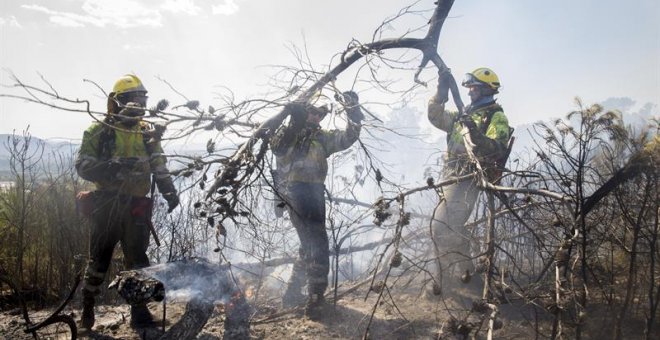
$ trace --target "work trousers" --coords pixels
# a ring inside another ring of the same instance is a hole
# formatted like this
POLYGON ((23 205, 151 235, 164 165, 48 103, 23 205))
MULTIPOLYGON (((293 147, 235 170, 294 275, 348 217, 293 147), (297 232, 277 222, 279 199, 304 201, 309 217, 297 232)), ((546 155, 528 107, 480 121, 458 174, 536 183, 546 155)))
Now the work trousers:
POLYGON ((474 265, 472 259, 470 244, 470 233, 464 225, 470 216, 477 200, 479 191, 475 181, 471 179, 443 187, 444 197, 435 209, 431 228, 436 258, 436 277, 444 287, 453 285, 461 275, 467 271, 474 273, 474 265))
POLYGON ((144 198, 121 195, 114 193, 97 191, 93 193, 94 207, 91 217, 92 225, 90 236, 89 260, 85 274, 83 290, 83 296, 88 298, 98 295, 111 262, 115 246, 120 242, 124 255, 124 264, 126 269, 135 269, 149 266, 149 261, 146 253, 149 243, 150 232, 144 212, 135 211, 136 201, 144 198))
POLYGON ((298 235, 300 242, 299 257, 294 265, 292 275, 289 283, 290 289, 300 290, 306 281, 309 294, 323 294, 328 286, 329 260, 329 248, 328 237, 325 227, 325 189, 323 184, 313 183, 293 182, 288 185, 285 196, 290 219, 298 235))

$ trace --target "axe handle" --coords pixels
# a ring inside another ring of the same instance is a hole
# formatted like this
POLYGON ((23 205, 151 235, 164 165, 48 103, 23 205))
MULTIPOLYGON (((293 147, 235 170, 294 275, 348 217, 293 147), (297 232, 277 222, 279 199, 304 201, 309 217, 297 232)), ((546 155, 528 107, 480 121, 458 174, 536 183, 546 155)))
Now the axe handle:
POLYGON ((150 197, 151 201, 149 209, 148 214, 147 224, 157 246, 160 247, 161 245, 160 241, 153 224, 152 221, 153 206, 155 189, 156 185, 156 177, 155 173, 151 175, 151 180, 150 197))
POLYGON ((160 247, 161 245, 159 238, 157 234, 154 226, 150 218, 147 222, 148 227, 150 231, 154 238, 154 240, 157 246, 160 247))

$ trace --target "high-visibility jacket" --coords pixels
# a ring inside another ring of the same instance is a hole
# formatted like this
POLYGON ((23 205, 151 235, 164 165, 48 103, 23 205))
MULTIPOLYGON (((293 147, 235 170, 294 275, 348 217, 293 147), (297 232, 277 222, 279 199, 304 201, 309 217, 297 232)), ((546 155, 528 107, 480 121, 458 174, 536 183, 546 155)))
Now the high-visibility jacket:
MULTIPOLYGON (((511 132, 508 120, 501 106, 494 101, 478 107, 467 106, 465 112, 475 122, 480 138, 471 140, 476 144, 474 150, 483 166, 490 167, 499 159, 505 158, 506 151, 511 132)), ((458 112, 444 110, 444 105, 437 102, 435 96, 429 101, 428 112, 428 120, 436 127, 447 132, 447 165, 461 174, 468 170, 467 152, 464 143, 462 126, 458 121, 458 112)))
POLYGON ((148 127, 147 123, 141 122, 131 127, 125 127, 119 124, 116 130, 99 123, 94 123, 84 133, 82 143, 76 161, 76 168, 78 173, 82 178, 93 182, 98 190, 116 192, 120 194, 135 196, 145 196, 149 193, 151 185, 151 173, 155 174, 160 193, 168 193, 174 190, 173 184, 166 166, 167 161, 159 142, 147 142, 143 133, 148 127), (111 160, 124 165, 117 173, 108 173, 107 168, 111 160))
POLYGON ((349 121, 346 130, 323 130, 317 125, 308 124, 297 131, 292 131, 295 127, 287 126, 281 127, 275 134, 271 140, 271 150, 276 156, 279 180, 282 184, 293 182, 316 183, 324 184, 328 169, 327 158, 333 153, 347 149, 359 138, 360 125, 349 121))

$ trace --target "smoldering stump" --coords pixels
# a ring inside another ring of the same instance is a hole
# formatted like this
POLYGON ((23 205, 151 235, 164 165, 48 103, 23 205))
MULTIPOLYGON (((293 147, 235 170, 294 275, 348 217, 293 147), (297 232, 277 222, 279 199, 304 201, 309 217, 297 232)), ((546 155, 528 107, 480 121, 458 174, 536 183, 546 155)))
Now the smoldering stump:
POLYGON ((118 289, 119 294, 130 304, 134 305, 151 301, 162 301, 164 297, 188 299, 184 315, 159 339, 184 339, 193 338, 200 333, 213 311, 216 302, 221 302, 225 304, 225 339, 249 339, 249 321, 252 311, 245 298, 231 274, 228 266, 213 264, 204 259, 193 259, 156 265, 142 269, 120 272, 110 286, 118 289))

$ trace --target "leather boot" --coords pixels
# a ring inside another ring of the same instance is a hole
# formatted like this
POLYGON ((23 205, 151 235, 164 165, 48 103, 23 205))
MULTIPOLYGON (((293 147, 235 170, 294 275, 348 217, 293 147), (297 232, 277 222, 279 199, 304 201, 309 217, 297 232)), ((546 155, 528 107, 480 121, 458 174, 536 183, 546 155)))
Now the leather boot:
POLYGON ((81 328, 90 329, 92 328, 95 322, 95 316, 94 311, 95 301, 94 297, 83 297, 83 306, 81 320, 81 328))
POLYGON ((154 326, 155 324, 152 315, 146 305, 147 304, 139 304, 137 305, 131 305, 130 314, 131 312, 131 318, 130 325, 133 327, 141 328, 154 326))

